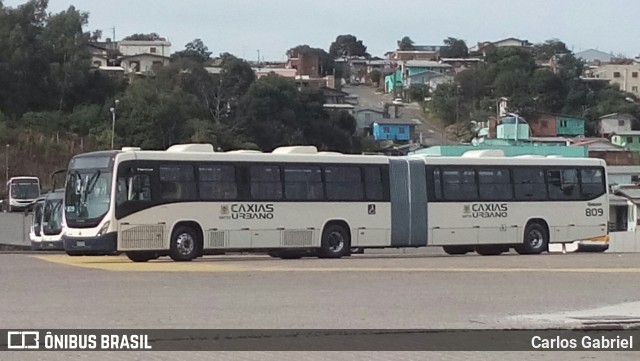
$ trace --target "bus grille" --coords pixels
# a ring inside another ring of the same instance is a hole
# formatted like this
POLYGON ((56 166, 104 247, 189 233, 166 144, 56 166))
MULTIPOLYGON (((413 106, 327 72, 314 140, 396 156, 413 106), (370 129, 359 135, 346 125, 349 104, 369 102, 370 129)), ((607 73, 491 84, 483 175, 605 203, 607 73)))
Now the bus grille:
POLYGON ((206 247, 204 248, 225 248, 227 245, 226 238, 226 232, 224 231, 209 231, 208 236, 208 242, 206 247))
POLYGON ((309 230, 290 230, 282 232, 282 246, 313 246, 313 231, 309 230))
POLYGON ((131 249, 162 249, 164 240, 164 225, 141 225, 139 226, 134 226, 122 232, 121 248, 124 250, 131 249))

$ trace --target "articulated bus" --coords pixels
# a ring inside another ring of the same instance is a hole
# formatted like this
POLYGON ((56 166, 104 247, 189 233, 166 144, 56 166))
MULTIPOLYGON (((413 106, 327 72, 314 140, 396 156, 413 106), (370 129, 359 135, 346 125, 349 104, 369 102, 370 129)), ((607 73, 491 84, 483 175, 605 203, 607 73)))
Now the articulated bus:
POLYGON ((348 256, 352 249, 440 246, 449 254, 462 254, 473 251, 486 255, 500 254, 513 248, 520 254, 538 254, 546 251, 549 243, 567 243, 582 239, 606 244, 608 237, 608 199, 605 163, 600 159, 537 157, 506 157, 489 152, 470 152, 461 157, 389 157, 319 152, 312 146, 283 147, 268 153, 249 151, 216 152, 207 144, 174 145, 165 151, 144 151, 137 148, 81 154, 71 159, 67 173, 63 220, 67 227, 63 239, 64 249, 69 255, 126 254, 132 261, 145 261, 167 255, 176 261, 188 261, 204 255, 230 251, 266 252, 279 258, 297 258, 307 254, 331 259, 348 256))

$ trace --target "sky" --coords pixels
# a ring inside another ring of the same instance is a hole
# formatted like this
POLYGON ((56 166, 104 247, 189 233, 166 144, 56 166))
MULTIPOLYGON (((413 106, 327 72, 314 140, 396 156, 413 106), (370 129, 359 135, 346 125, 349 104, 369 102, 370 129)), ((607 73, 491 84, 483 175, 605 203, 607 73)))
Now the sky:
MULTIPOLYGON (((224 52, 229 52, 249 60, 263 60, 284 60, 287 49, 302 44, 327 49, 339 34, 353 34, 363 41, 371 55, 382 56, 388 51, 395 49, 397 40, 408 35, 416 44, 437 45, 449 36, 464 39, 469 47, 480 41, 494 41, 510 37, 515 37, 535 43, 555 38, 563 41, 575 52, 592 48, 633 57, 640 55, 640 1, 635 0, 347 0, 98 0, 50 0, 49 7, 50 12, 59 12, 73 5, 78 9, 89 13, 88 30, 102 29, 105 37, 111 37, 114 26, 117 40, 131 34, 156 32, 172 42, 172 51, 179 51, 191 40, 200 38, 214 55, 224 52)), ((4 0, 4 6, 17 6, 27 0, 4 0)))

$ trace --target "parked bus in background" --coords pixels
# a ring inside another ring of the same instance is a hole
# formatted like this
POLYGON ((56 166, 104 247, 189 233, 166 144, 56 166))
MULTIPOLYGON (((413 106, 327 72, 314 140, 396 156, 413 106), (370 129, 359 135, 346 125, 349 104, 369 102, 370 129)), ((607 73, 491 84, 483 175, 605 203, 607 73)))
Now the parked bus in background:
POLYGON ((4 211, 10 212, 21 211, 28 207, 40 197, 41 191, 39 178, 33 177, 22 176, 20 177, 13 177, 8 180, 6 184, 6 198, 4 203, 3 201, 4 211))
POLYGON ((38 244, 42 241, 42 214, 44 203, 44 197, 40 197, 34 202, 30 206, 32 213, 32 223, 30 227, 29 237, 32 245, 32 249, 36 249, 34 246, 38 244))
POLYGON ((167 151, 143 151, 137 148, 81 154, 71 160, 67 174, 64 219, 67 228, 63 238, 65 251, 71 255, 114 254, 124 252, 132 261, 145 261, 167 255, 177 261, 188 261, 203 255, 224 251, 264 251, 281 258, 296 258, 305 255, 333 258, 348 256, 352 248, 392 248, 439 246, 449 253, 458 254, 474 251, 485 255, 501 253, 512 248, 523 254, 536 254, 546 251, 549 243, 566 243, 584 239, 606 242, 608 209, 605 165, 602 160, 528 157, 508 158, 492 153, 474 153, 461 157, 397 157, 350 155, 317 151, 315 147, 304 146, 279 148, 270 153, 251 151, 214 152, 209 144, 172 145, 167 151))
POLYGON ((51 178, 52 182, 52 190, 38 200, 33 210, 33 221, 32 229, 31 246, 33 250, 63 250, 62 237, 64 226, 62 221, 63 217, 64 185, 64 174, 67 170, 61 170, 52 174, 51 178))

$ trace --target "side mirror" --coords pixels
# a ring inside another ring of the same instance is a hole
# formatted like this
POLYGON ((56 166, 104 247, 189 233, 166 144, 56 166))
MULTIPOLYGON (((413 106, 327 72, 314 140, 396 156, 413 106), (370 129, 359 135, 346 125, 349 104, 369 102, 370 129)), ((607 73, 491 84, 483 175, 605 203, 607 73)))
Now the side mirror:
POLYGON ((25 208, 23 213, 26 218, 30 213, 30 209, 31 208, 27 207, 25 208))

